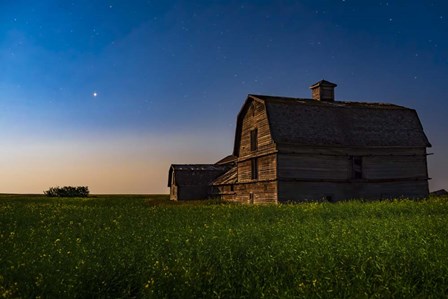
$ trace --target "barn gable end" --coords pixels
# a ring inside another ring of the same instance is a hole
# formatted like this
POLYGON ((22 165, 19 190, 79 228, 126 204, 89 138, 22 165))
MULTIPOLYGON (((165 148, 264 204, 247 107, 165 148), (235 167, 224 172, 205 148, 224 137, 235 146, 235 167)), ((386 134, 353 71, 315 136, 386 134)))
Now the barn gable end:
POLYGON ((234 150, 233 155, 241 159, 247 158, 254 155, 254 151, 251 148, 251 133, 256 129, 257 139, 257 153, 270 152, 275 148, 271 135, 270 125, 268 120, 269 118, 267 114, 265 102, 251 95, 249 95, 240 112, 237 118, 237 123, 235 135, 234 150))

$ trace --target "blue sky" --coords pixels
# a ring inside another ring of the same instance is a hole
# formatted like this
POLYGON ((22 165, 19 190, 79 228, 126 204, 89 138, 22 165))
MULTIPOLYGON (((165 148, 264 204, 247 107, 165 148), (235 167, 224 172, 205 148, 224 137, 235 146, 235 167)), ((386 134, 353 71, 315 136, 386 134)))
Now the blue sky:
POLYGON ((447 95, 448 71, 448 3, 443 1, 134 1, 1 1, 0 6, 0 164, 3 170, 0 176, 0 192, 39 192, 54 185, 88 185, 94 193, 166 193, 167 170, 171 163, 207 163, 216 161, 232 151, 236 116, 247 94, 252 93, 298 97, 310 97, 309 85, 324 78, 337 84, 336 99, 345 100, 395 103, 416 109, 433 148, 428 150, 434 154, 428 158, 431 189, 448 188, 448 140, 448 99, 447 95))

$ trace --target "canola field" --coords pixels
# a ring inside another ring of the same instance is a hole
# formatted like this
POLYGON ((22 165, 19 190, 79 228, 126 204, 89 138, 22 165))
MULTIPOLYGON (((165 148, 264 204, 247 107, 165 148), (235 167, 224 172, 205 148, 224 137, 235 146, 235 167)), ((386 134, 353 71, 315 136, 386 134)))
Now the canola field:
POLYGON ((0 298, 275 298, 371 298, 397 297, 412 298, 448 297, 448 198, 435 198, 419 201, 402 200, 367 203, 353 201, 334 204, 326 203, 310 203, 291 205, 271 205, 257 206, 221 203, 217 201, 206 202, 170 203, 165 195, 141 196, 95 196, 88 198, 50 198, 32 195, 0 195, 0 298))

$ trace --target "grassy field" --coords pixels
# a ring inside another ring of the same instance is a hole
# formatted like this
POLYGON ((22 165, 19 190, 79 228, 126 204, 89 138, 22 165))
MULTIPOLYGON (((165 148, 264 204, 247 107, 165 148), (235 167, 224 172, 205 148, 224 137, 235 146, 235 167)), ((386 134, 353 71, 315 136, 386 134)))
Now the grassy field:
POLYGON ((140 297, 169 298, 214 297, 218 298, 303 297, 308 298, 373 297, 439 298, 448 296, 448 198, 438 198, 422 201, 387 201, 371 203, 349 202, 335 204, 313 203, 288 205, 251 206, 213 202, 181 204, 169 203, 166 196, 99 196, 86 199, 48 198, 40 196, 13 196, 1 195, 0 203, 0 298, 65 298, 106 297, 123 298, 140 297))

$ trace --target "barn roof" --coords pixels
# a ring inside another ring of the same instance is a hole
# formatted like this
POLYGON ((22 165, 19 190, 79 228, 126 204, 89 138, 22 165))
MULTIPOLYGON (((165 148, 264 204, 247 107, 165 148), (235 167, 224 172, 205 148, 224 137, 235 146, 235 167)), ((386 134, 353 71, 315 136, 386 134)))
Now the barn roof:
POLYGON ((226 185, 235 184, 237 181, 237 168, 238 167, 234 166, 226 172, 217 178, 213 181, 212 185, 226 185))
POLYGON ((172 164, 169 170, 168 182, 168 186, 170 188, 173 174, 174 174, 176 183, 179 185, 200 185, 209 184, 216 178, 225 172, 229 167, 225 165, 207 164, 172 164))
POLYGON ((238 116, 234 149, 234 155, 238 155, 239 147, 239 141, 243 118, 248 108, 254 100, 265 104, 272 137, 275 143, 281 143, 316 146, 367 147, 427 147, 431 146, 424 132, 416 111, 402 106, 384 103, 347 102, 343 101, 324 102, 311 99, 278 97, 262 95, 249 95, 238 116))

